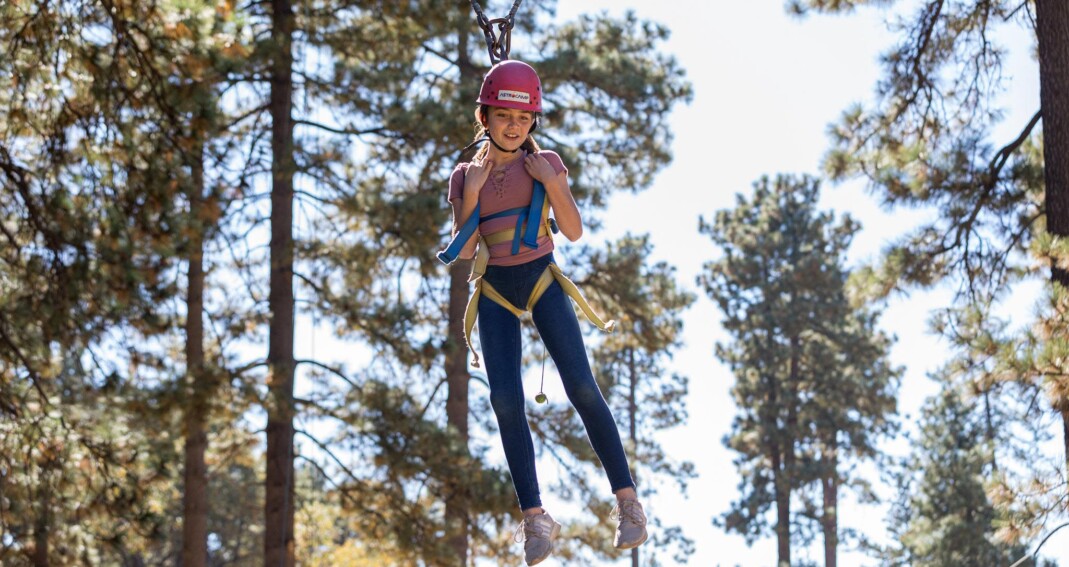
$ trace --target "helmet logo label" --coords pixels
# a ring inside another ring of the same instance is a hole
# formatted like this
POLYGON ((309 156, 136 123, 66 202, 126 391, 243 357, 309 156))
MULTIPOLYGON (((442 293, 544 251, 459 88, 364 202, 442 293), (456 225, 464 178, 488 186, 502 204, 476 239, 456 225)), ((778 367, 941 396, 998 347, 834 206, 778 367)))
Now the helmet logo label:
POLYGON ((526 92, 507 90, 499 90, 497 97, 498 100, 519 102, 522 103, 530 103, 531 95, 526 92))

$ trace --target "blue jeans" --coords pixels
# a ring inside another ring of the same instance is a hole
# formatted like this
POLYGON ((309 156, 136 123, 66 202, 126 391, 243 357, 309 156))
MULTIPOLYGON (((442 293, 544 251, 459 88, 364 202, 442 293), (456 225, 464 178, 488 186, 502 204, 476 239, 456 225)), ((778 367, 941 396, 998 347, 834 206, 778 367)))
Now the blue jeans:
MULTIPOLYGON (((532 309, 533 320, 560 375, 568 398, 577 411, 586 429, 591 444, 607 474, 613 492, 635 486, 614 418, 593 377, 577 318, 570 300, 555 280, 532 309)), ((521 509, 540 507, 541 501, 537 478, 533 443, 525 412, 525 399, 521 378, 521 341, 520 320, 509 311, 483 295, 478 303, 478 321, 484 362, 490 386, 490 401, 497 418, 505 454, 521 509)), ((553 257, 548 255, 517 266, 489 266, 482 278, 515 306, 523 309, 535 284, 553 257)))

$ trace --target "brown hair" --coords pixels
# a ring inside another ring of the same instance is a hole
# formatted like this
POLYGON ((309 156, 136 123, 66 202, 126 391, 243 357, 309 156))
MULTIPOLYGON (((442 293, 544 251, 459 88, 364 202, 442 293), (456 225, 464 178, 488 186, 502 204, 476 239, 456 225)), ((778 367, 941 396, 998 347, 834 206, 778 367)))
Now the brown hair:
MULTIPOLYGON (((476 121, 474 125, 476 133, 473 143, 488 134, 483 122, 491 105, 482 104, 476 107, 475 113, 476 121)), ((540 151, 540 147, 530 133, 536 128, 540 117, 540 113, 532 113, 534 120, 531 129, 520 148, 532 153, 540 151)), ((489 150, 489 143, 484 143, 474 155, 471 161, 480 160, 486 157, 489 150)))

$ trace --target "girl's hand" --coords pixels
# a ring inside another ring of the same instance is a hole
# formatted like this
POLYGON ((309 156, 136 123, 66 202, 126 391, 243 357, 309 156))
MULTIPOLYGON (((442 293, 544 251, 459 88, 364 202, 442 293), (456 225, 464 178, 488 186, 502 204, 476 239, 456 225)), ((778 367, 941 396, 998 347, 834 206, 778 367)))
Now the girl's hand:
POLYGON ((556 173, 550 163, 544 157, 537 153, 532 153, 525 158, 524 166, 529 175, 544 184, 548 183, 556 177, 556 173))
POLYGON ((494 166, 492 160, 485 158, 480 162, 472 162, 466 172, 463 189, 465 196, 472 197, 478 196, 487 180, 494 166))

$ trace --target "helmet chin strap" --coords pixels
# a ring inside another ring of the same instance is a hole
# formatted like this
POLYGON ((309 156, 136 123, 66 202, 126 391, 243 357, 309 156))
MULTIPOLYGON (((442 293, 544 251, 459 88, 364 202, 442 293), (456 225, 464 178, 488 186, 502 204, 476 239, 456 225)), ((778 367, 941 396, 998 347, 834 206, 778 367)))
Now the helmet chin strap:
POLYGON ((501 151, 507 153, 514 153, 522 148, 518 148, 515 150, 508 150, 503 148, 499 145, 488 135, 482 137, 477 139, 463 148, 460 152, 461 156, 470 149, 478 144, 488 141, 501 151))
MULTIPOLYGON (((484 130, 484 136, 477 139, 463 148, 460 152, 460 156, 476 145, 485 141, 489 141, 495 147, 500 151, 506 153, 514 153, 522 149, 522 146, 513 150, 507 150, 497 143, 490 134, 488 130, 485 130, 485 126, 483 126, 484 130)), ((528 136, 534 130, 534 126, 528 132, 528 136)))
MULTIPOLYGON (((492 136, 487 128, 486 124, 482 124, 485 132, 485 136, 491 143, 495 147, 500 151, 506 153, 514 153, 518 151, 522 148, 522 146, 512 150, 508 150, 504 148, 494 140, 492 136)), ((530 129, 527 134, 530 135, 530 129)))
POLYGON ((495 141, 491 135, 487 132, 486 138, 499 150, 506 153, 513 153, 517 152, 520 148, 517 148, 512 150, 508 150, 504 148, 495 141))

